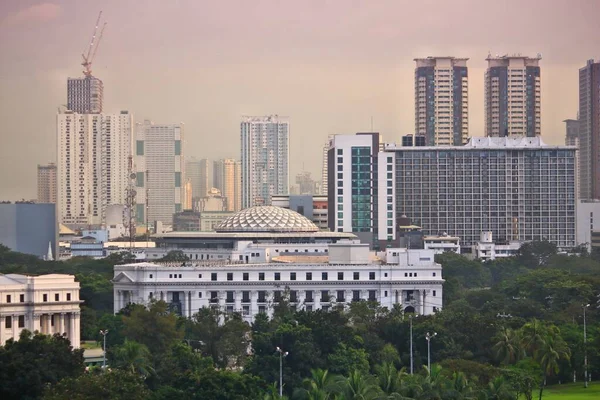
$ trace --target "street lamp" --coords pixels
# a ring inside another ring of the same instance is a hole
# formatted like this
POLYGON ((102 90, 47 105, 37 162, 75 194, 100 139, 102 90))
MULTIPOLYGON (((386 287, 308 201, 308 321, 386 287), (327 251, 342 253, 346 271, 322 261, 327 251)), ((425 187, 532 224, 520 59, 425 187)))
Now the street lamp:
POLYGON ((428 369, 429 375, 431 372, 431 367, 430 363, 431 359, 430 345, 431 339, 438 335, 437 334, 435 331, 431 336, 428 331, 426 334, 427 345, 428 349, 428 369))
POLYGON ((588 372, 587 351, 587 342, 586 321, 586 309, 591 305, 589 304, 585 304, 587 305, 583 305, 583 310, 584 332, 584 388, 588 388, 588 372))
POLYGON ((413 357, 413 318, 417 318, 418 314, 414 315, 410 314, 412 315, 409 315, 410 327, 410 373, 412 376, 413 372, 413 364, 414 366, 413 357))
POLYGON ((282 397, 283 393, 283 376, 282 365, 283 357, 285 357, 289 354, 288 352, 284 352, 280 347, 277 347, 276 350, 279 354, 280 361, 279 366, 279 396, 282 397))
POLYGON ((100 330, 100 333, 103 337, 103 370, 107 369, 106 368, 106 335, 107 335, 109 331, 107 330, 100 330))

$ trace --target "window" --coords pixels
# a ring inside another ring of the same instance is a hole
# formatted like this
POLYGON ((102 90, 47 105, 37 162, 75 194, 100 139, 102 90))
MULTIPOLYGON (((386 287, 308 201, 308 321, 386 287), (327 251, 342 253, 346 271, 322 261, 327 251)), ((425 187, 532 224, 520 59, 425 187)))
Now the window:
POLYGON ((177 277, 182 278, 182 274, 178 274, 180 275, 177 277))
POLYGON ((47 294, 43 294, 43 302, 47 302, 48 300, 48 296, 47 294))
POLYGON ((353 275, 353 280, 359 280, 360 278, 360 273, 358 272, 354 272, 353 275))
POLYGON ((307 272, 306 275, 306 279, 307 281, 311 281, 312 279, 312 272, 307 272))
POLYGON ((436 290, 433 290, 432 294, 434 298, 436 295, 436 290))
POLYGON ((326 272, 322 272, 322 279, 323 281, 327 281, 328 279, 328 273, 326 272))
POLYGON ((265 273, 263 272, 259 272, 259 279, 260 281, 264 281, 265 279, 265 273))
POLYGON ((199 292, 198 294, 199 296, 197 297, 202 298, 202 292, 199 292))
POLYGON ((243 316, 249 316, 250 314, 250 306, 243 306, 243 316))
POLYGON ((211 281, 217 281, 217 273, 211 273, 211 281))
POLYGON ((409 273, 409 277, 412 277, 414 275, 411 273, 409 273))
POLYGON ((325 303, 330 301, 329 296, 329 291, 327 290, 322 290, 321 293, 321 302, 325 302, 325 303))
POLYGON ((173 274, 169 274, 169 278, 173 278, 173 274))
POLYGON ((281 295, 281 291, 274 291, 274 296, 273 301, 276 302, 280 302, 282 297, 281 295))
POLYGON ((305 294, 305 302, 313 302, 313 291, 306 291, 305 294))
POLYGON ((274 279, 275 281, 279 281, 281 280, 281 276, 280 272, 275 272, 274 275, 274 279))
POLYGON ((345 292, 342 290, 338 290, 337 292, 337 296, 336 301, 339 302, 344 302, 345 300, 345 292))
POLYGON ((368 300, 371 301, 376 301, 376 291, 374 290, 369 290, 368 293, 368 300))
POLYGON ((250 301, 250 292, 248 291, 242 291, 242 303, 249 303, 250 301))
POLYGON ((213 303, 218 303, 219 299, 218 298, 218 292, 216 291, 211 291, 210 294, 210 302, 213 303))
POLYGON ((408 273, 404 273, 404 276, 407 277, 408 277, 408 273))
POLYGON ((386 271, 384 274, 384 277, 388 277, 388 273, 386 271))
POLYGON ((342 272, 338 272, 337 277, 338 280, 343 280, 344 278, 344 273, 342 272))
POLYGON ((352 301, 355 302, 360 301, 361 299, 360 294, 360 290, 353 290, 353 296, 352 301))
POLYGON ((436 277, 436 272, 433 272, 433 277, 436 277))
POLYGON ((200 280, 202 278, 202 274, 199 274, 198 277, 200 280))
POLYGON ((337 155, 343 155, 343 149, 337 149, 337 155))
POLYGON ((5 319, 5 328, 12 328, 12 317, 10 316, 6 316, 5 319))
POLYGON ((226 294, 226 302, 229 303, 233 303, 234 301, 234 291, 227 291, 226 294))
POLYGON ((415 277, 417 277, 417 273, 415 271, 414 276, 415 277))
POLYGON ((7 295, 6 298, 6 303, 11 303, 12 301, 11 295, 7 295))
POLYGON ((149 274, 149 278, 152 279, 153 278, 153 274, 149 274))
POLYGON ((260 306, 258 307, 259 313, 266 313, 266 306, 260 306))
POLYGON ((313 310, 313 306, 311 305, 307 305, 306 307, 306 311, 308 312, 312 312, 313 310))
POLYGON ((298 292, 296 291, 290 291, 290 302, 294 303, 298 301, 298 292))
POLYGON ((20 294, 19 297, 20 302, 23 303, 25 302, 25 296, 24 294, 20 294))
POLYGON ((66 295, 66 299, 67 301, 71 301, 71 293, 67 293, 66 295))
POLYGON ((258 300, 256 300, 260 303, 265 303, 266 301, 266 291, 258 291, 258 300))
POLYGON ((387 297, 388 295, 388 291, 384 291, 384 297, 387 297))
POLYGON ((233 281, 233 273, 227 273, 227 281, 233 281))
POLYGON ((375 272, 369 272, 369 280, 375 280, 375 272))
POLYGON ((296 279, 296 273, 294 272, 290 272, 290 279, 291 281, 295 281, 296 279))
POLYGON ((243 279, 244 281, 248 281, 249 279, 249 273, 243 273, 243 279))
POLYGON ((25 326, 25 317, 24 315, 20 315, 18 318, 18 327, 20 328, 24 328, 25 326))

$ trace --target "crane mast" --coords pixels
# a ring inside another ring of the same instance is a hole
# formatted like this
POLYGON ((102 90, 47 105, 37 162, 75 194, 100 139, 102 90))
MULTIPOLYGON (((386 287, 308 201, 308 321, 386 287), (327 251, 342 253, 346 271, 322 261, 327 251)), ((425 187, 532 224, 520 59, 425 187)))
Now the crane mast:
POLYGON ((97 33, 100 21, 102 15, 102 11, 100 11, 95 25, 91 40, 86 53, 82 55, 83 61, 81 65, 84 67, 83 73, 87 77, 91 76, 92 72, 91 67, 97 51, 99 45, 103 35, 104 30, 107 24, 106 21, 103 25, 99 35, 97 41, 96 40, 97 33))

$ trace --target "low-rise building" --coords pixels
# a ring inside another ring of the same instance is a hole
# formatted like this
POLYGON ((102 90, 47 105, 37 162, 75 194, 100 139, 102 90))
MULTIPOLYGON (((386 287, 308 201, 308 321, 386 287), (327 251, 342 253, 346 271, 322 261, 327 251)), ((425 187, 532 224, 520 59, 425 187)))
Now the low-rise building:
POLYGON ((475 258, 480 259, 484 261, 491 260, 498 258, 504 258, 517 255, 519 250, 523 243, 519 241, 511 241, 507 243, 494 243, 491 231, 481 232, 481 238, 472 248, 472 253, 475 258))
POLYGON ((425 249, 433 250, 436 254, 440 254, 446 252, 453 252, 459 254, 461 253, 460 238, 456 236, 450 236, 445 233, 440 234, 442 235, 428 235, 423 237, 423 244, 425 249))
POLYGON ((80 347, 80 315, 79 284, 73 275, 52 274, 37 276, 30 276, 15 274, 0 275, 0 346, 11 338, 18 338, 23 328, 33 332, 37 331, 41 333, 51 335, 55 333, 65 334, 75 349, 80 347))
POLYGON ((600 231, 600 200, 580 200, 577 205, 577 214, 576 245, 585 245, 591 252, 593 239, 593 232, 596 231, 596 232, 600 231))

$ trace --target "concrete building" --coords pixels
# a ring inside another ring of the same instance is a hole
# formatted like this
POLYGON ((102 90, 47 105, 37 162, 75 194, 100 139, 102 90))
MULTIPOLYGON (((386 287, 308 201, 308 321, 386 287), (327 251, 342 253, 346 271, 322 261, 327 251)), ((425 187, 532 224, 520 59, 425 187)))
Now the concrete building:
POLYGON ((425 137, 426 145, 432 146, 443 145, 462 145, 466 143, 469 135, 468 126, 469 122, 468 115, 468 77, 467 58, 443 57, 428 57, 415 59, 416 64, 415 75, 415 134, 425 137))
POLYGON ((57 201, 57 169, 56 164, 52 163, 46 165, 37 165, 37 203, 51 203, 55 204, 57 201))
POLYGON ((289 138, 290 126, 288 118, 276 115, 258 117, 243 117, 241 124, 241 161, 242 183, 242 209, 254 206, 271 204, 271 195, 287 194, 289 187, 289 138))
POLYGON ((518 255, 520 247, 522 246, 523 242, 517 241, 511 241, 507 243, 495 243, 493 239, 493 233, 489 231, 481 233, 480 240, 475 243, 472 248, 472 254, 474 258, 482 260, 482 261, 493 260, 500 258, 512 257, 518 255))
POLYGON ((78 114, 99 114, 103 112, 103 82, 99 79, 90 75, 85 77, 77 78, 68 78, 67 87, 67 108, 68 110, 78 114))
POLYGON ((169 233, 157 239, 157 245, 165 249, 182 249, 192 262, 163 265, 153 263, 118 265, 114 267, 114 313, 131 303, 145 304, 154 299, 165 300, 175 312, 189 318, 203 307, 216 307, 225 312, 240 312, 245 321, 251 322, 258 313, 272 314, 274 306, 285 297, 297 308, 309 311, 320 309, 326 310, 337 304, 348 304, 354 301, 376 301, 390 309, 398 303, 405 311, 428 315, 442 308, 442 266, 434 262, 432 251, 423 250, 389 249, 377 254, 369 251, 368 245, 359 243, 352 233, 322 232, 306 218, 292 211, 274 207, 254 207, 237 213, 225 221, 212 233, 169 233))
MULTIPOLYGON (((473 246, 480 238, 481 232, 490 231, 499 242, 545 240, 553 242, 561 249, 571 248, 576 244, 575 225, 576 190, 575 185, 575 147, 551 146, 542 142, 541 138, 517 137, 488 138, 471 138, 467 145, 447 147, 399 147, 387 144, 384 151, 379 153, 378 201, 374 203, 378 208, 379 239, 381 248, 396 237, 396 215, 409 215, 414 224, 422 227, 426 235, 443 232, 460 238, 462 248, 473 246)), ((343 168, 349 168, 348 162, 343 168)))
POLYGON ((567 146, 573 146, 578 148, 576 156, 576 186, 579 190, 578 195, 580 198, 582 191, 580 178, 581 170, 580 157, 581 159, 581 151, 579 137, 579 129, 580 125, 579 120, 568 119, 563 121, 566 125, 565 144, 567 146))
POLYGON ((79 284, 73 275, 53 274, 37 276, 28 276, 16 274, 0 274, 0 346, 4 345, 6 341, 12 338, 18 339, 22 330, 26 329, 32 332, 37 331, 41 333, 51 335, 56 333, 65 334, 74 348, 80 348, 80 315, 79 284))
POLYGON ((221 159, 213 162, 213 186, 221 191, 221 193, 227 200, 227 211, 236 212, 241 210, 242 189, 241 162, 231 159, 221 159))
POLYGON ((403 147, 425 146, 426 146, 426 136, 422 135, 418 135, 409 134, 402 136, 402 142, 401 142, 403 147))
POLYGON ((423 245, 424 249, 432 250, 436 254, 441 254, 447 252, 452 252, 457 254, 461 254, 460 238, 456 236, 450 236, 447 234, 442 233, 441 235, 429 235, 423 236, 423 245))
POLYGON ((541 58, 540 54, 535 58, 518 55, 510 56, 506 55, 493 57, 489 55, 486 60, 488 61, 488 67, 485 74, 485 134, 489 137, 523 136, 532 137, 541 135, 541 83, 539 62, 541 58))
POLYGON ((579 198, 583 200, 596 199, 600 199, 600 160, 598 160, 598 154, 600 154, 600 62, 594 62, 594 60, 589 60, 585 66, 579 70, 579 121, 578 132, 579 144, 580 186, 579 198))
POLYGON ((202 197, 197 200, 194 206, 194 210, 201 212, 208 211, 228 211, 227 198, 223 197, 219 189, 211 188, 206 195, 202 197))
POLYGON ((209 161, 206 159, 202 159, 198 160, 194 158, 186 160, 185 168, 186 178, 191 182, 192 190, 192 200, 207 196, 208 191, 211 187, 210 177, 210 170, 209 161))
POLYGON ((157 221, 170 226, 172 222, 173 214, 182 211, 182 203, 184 199, 184 183, 183 179, 185 175, 184 154, 184 124, 155 124, 147 119, 142 123, 137 123, 135 163, 137 172, 136 185, 137 196, 136 201, 136 215, 137 223, 150 225, 157 221))
POLYGON ((589 251, 591 251, 592 243, 592 237, 594 232, 600 232, 600 200, 579 200, 577 207, 577 222, 576 245, 586 245, 589 251))
POLYGON ((274 206, 292 210, 304 216, 310 220, 321 230, 329 230, 328 223, 328 203, 327 196, 307 195, 278 195, 272 197, 272 205, 274 206))
POLYGON ((49 246, 51 250, 53 258, 57 256, 58 228, 56 217, 56 205, 48 203, 43 204, 25 203, 0 203, 0 243, 14 251, 34 255, 41 258, 47 258, 49 246))
POLYGON ((129 170, 128 159, 132 151, 132 139, 133 117, 127 110, 115 115, 95 114, 78 114, 68 111, 57 115, 58 156, 57 172, 58 176, 58 214, 59 222, 71 226, 101 225, 105 223, 107 205, 126 204, 126 191, 129 180, 129 170))
POLYGON ((323 148, 322 163, 321 190, 320 194, 327 196, 328 192, 328 153, 331 146, 331 142, 334 136, 335 135, 329 135, 328 139, 323 148))
POLYGON ((295 181, 298 188, 298 195, 311 195, 320 193, 320 183, 316 181, 311 178, 311 172, 304 171, 297 174, 295 181))

